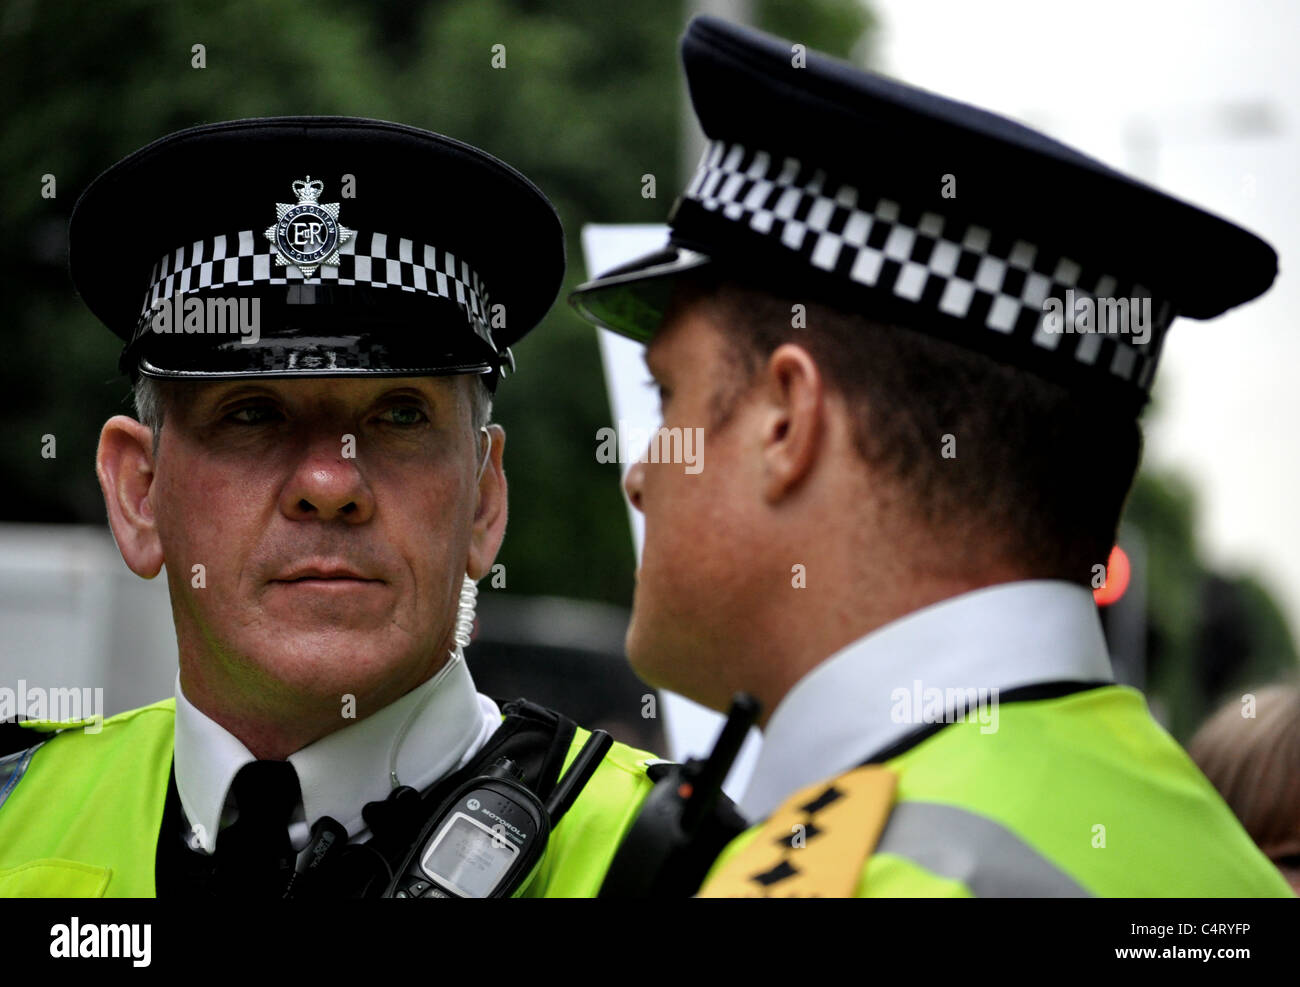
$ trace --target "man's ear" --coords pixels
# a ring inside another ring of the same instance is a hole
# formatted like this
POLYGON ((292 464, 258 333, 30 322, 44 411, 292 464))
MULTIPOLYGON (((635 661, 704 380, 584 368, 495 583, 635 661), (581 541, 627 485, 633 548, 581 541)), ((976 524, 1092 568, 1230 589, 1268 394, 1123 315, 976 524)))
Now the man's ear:
POLYGON ((472 580, 482 579, 490 570, 504 537, 507 518, 507 488, 503 465, 505 434, 503 427, 494 424, 486 427, 487 440, 480 431, 480 457, 484 455, 483 445, 487 441, 490 445, 486 452, 487 459, 477 484, 477 504, 471 534, 467 571, 472 580))
POLYGON ((824 441, 827 428, 824 379, 808 351, 797 344, 784 343, 773 352, 766 363, 761 394, 762 450, 764 470, 763 495, 770 504, 779 502, 793 492, 810 474, 824 441))
POLYGON ((124 561, 131 570, 143 578, 154 578, 163 566, 163 553, 150 498, 154 477, 153 442, 151 430, 143 424, 125 416, 115 416, 106 422, 101 432, 96 459, 96 472, 104 495, 110 526, 124 561))

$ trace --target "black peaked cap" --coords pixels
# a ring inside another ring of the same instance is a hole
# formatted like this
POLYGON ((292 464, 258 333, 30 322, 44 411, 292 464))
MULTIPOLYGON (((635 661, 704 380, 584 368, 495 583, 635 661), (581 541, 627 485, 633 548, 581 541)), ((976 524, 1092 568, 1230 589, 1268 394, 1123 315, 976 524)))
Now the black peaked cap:
POLYGON ((1208 320, 1265 292, 1276 278, 1277 255, 1265 241, 1232 223, 1159 191, 1015 121, 863 70, 769 35, 707 16, 691 21, 680 46, 692 103, 709 143, 699 169, 669 215, 670 243, 577 288, 570 300, 588 320, 636 339, 648 340, 657 328, 677 274, 708 266, 790 296, 826 300, 879 321, 929 333, 1088 391, 1104 392, 1139 406, 1146 400, 1165 333, 1175 314, 1208 320), (1076 318, 1070 307, 1123 298, 1136 310, 1150 299, 1147 339, 1125 334, 1115 313, 1076 318), (1044 312, 1057 301, 1064 319, 1048 322, 1044 312))
POLYGON ((115 164, 90 184, 73 209, 70 226, 70 267, 75 286, 94 314, 125 342, 123 371, 173 377, 488 374, 493 385, 502 366, 513 366, 508 349, 541 320, 557 294, 564 272, 563 229, 549 200, 518 171, 477 148, 438 134, 390 122, 346 117, 287 117, 229 121, 194 127, 161 138, 115 164), (259 341, 233 328, 236 308, 186 302, 214 298, 259 303, 259 341), (212 312, 228 315, 228 325, 213 324, 212 312), (175 312, 175 325, 159 321, 175 312))

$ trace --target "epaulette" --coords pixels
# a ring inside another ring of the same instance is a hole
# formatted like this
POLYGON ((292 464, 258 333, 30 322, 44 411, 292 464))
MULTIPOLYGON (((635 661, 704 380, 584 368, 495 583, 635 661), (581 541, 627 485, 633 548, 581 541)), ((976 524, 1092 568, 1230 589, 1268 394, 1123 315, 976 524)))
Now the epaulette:
POLYGON ((77 724, 67 724, 48 721, 2 721, 0 725, 0 758, 9 755, 35 747, 64 729, 77 724))

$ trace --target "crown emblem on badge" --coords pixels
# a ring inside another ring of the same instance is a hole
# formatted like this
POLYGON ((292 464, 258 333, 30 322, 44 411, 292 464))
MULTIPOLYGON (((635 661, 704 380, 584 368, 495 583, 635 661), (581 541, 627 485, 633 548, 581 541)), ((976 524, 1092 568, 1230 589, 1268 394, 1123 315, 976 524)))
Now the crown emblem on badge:
POLYGON ((338 266, 340 248, 356 234, 338 222, 340 203, 321 203, 317 201, 324 190, 324 182, 308 175, 303 179, 293 181, 291 188, 298 200, 296 204, 276 203, 277 223, 267 228, 265 235, 275 249, 277 266, 297 266, 305 277, 310 277, 321 265, 338 266))
POLYGON ((300 203, 315 203, 324 190, 324 182, 318 179, 311 180, 309 174, 305 180, 295 180, 291 186, 294 193, 298 198, 300 203))

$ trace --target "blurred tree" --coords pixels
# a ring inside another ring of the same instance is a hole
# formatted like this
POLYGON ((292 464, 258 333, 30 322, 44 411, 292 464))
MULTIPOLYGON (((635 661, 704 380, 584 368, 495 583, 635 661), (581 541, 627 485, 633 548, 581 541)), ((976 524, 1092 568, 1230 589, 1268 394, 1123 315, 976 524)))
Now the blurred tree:
POLYGON ((1230 694, 1274 679, 1298 666, 1295 643, 1281 610, 1259 583, 1248 575, 1215 573, 1204 563, 1196 534, 1197 509, 1192 489, 1178 476, 1148 468, 1139 475, 1125 513, 1127 523, 1141 531, 1146 550, 1147 678, 1145 689, 1171 733, 1186 742, 1207 714, 1230 694))
MULTIPOLYGON (((72 206, 89 181, 123 155, 173 130, 212 120, 289 113, 360 113, 391 106, 382 98, 382 61, 370 54, 366 21, 349 6, 326 10, 302 0, 273 5, 237 0, 187 6, 119 0, 89 10, 65 0, 43 3, 14 0, 0 12, 0 96, 5 140, 0 152, 0 217, 7 234, 0 243, 0 262, 6 275, 6 358, 1 369, 7 424, 0 441, 7 496, 0 517, 17 521, 103 521, 104 510, 92 469, 99 427, 107 416, 124 410, 128 386, 115 370, 120 344, 76 299, 66 269, 66 229, 72 206), (42 435, 56 436, 56 458, 41 458, 42 435), (192 68, 193 45, 205 45, 206 68, 192 68), (42 198, 42 175, 54 175, 56 197, 42 198)), ((176 208, 179 203, 143 203, 140 222, 147 224, 150 211, 176 208)))
MULTIPOLYGON (((94 176, 120 157, 170 131, 212 120, 283 114, 351 114, 393 119, 456 136, 514 164, 552 197, 571 235, 587 221, 663 221, 675 192, 680 82, 676 43, 686 19, 682 3, 595 4, 578 0, 454 0, 448 3, 382 2, 213 0, 183 5, 130 0, 108 0, 91 10, 67 0, 10 0, 0 12, 0 100, 5 122, 0 162, 5 236, 0 244, 8 307, 7 352, 0 373, 8 417, 0 448, 8 495, 0 512, 3 520, 100 523, 105 515, 91 464, 101 422, 127 408, 127 383, 114 372, 119 345, 76 300, 66 273, 66 225, 75 198, 94 176), (661 198, 641 198, 641 175, 656 174, 661 198), (56 436, 56 458, 41 458, 42 435, 56 436), (40 195, 45 174, 56 176, 56 198, 40 195), (193 46, 202 44, 207 67, 192 68, 193 46), (491 66, 494 45, 504 45, 505 69, 491 66)), ((507 428, 512 521, 502 553, 509 590, 631 602, 633 558, 616 465, 595 462, 595 432, 610 418, 594 333, 562 304, 516 351, 520 374, 501 387, 495 415, 507 428)), ((808 43, 846 54, 868 23, 857 0, 813 0, 796 4, 766 0, 759 13, 769 27, 795 26, 808 43)), ((573 234, 567 290, 584 276, 573 234)), ((173 203, 145 203, 140 222, 173 203)))

